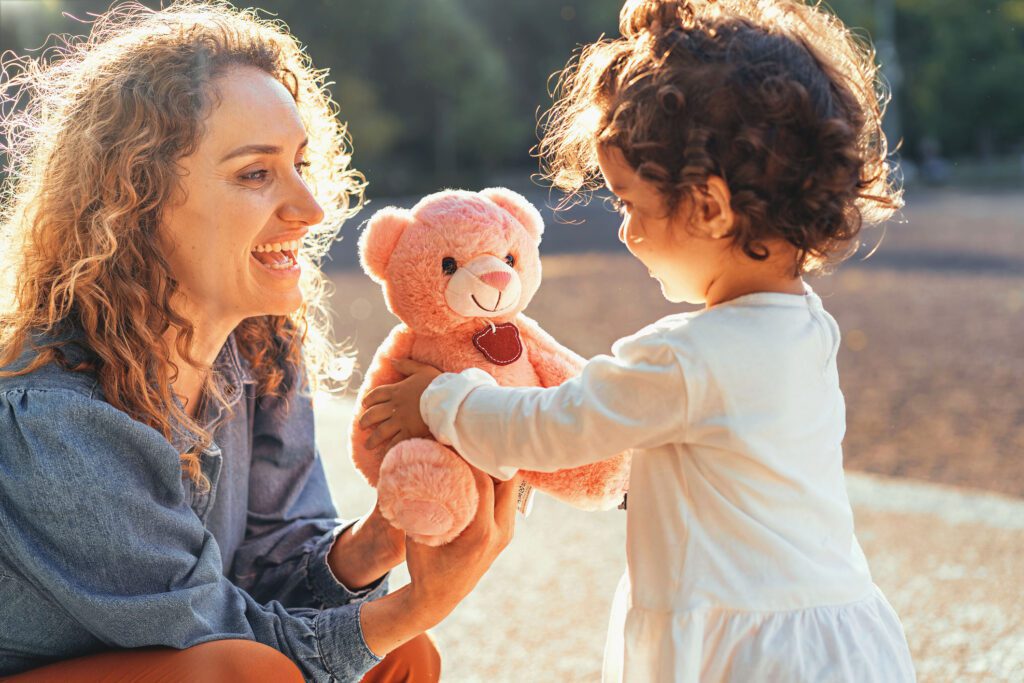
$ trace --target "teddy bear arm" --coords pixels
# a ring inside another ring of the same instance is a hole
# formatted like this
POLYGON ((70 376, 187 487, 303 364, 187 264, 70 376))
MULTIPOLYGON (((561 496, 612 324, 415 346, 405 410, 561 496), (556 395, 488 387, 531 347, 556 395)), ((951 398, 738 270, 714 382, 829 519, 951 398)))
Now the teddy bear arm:
POLYGON ((520 316, 520 335, 527 350, 530 361, 543 387, 558 386, 570 378, 579 375, 585 363, 582 357, 559 343, 531 319, 525 316, 520 316))

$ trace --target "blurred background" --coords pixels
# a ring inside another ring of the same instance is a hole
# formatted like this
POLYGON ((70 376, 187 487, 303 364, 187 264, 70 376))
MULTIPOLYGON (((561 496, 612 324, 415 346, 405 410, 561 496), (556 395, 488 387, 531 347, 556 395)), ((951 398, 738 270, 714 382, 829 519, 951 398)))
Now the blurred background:
MULTIPOLYGON (((845 450, 860 535, 879 582, 903 618, 922 680, 1014 680, 1024 668, 1024 560, 1024 270, 1024 0, 833 0, 834 12, 875 43, 892 98, 885 125, 907 188, 907 208, 887 225, 865 231, 862 251, 830 276, 811 281, 844 331, 839 367, 849 410, 845 450), (957 510, 970 512, 967 518, 948 519, 957 510)), ((607 352, 613 340, 679 308, 663 301, 657 285, 616 241, 617 218, 600 199, 562 214, 550 209, 560 198, 534 180, 538 116, 549 107, 551 79, 578 45, 616 34, 620 0, 254 0, 250 2, 287 23, 320 68, 330 69, 331 89, 354 138, 354 164, 369 178, 368 206, 345 226, 324 267, 331 274, 336 337, 352 339, 363 368, 396 319, 385 309, 379 288, 358 269, 355 240, 360 223, 388 203, 409 206, 424 194, 445 187, 481 188, 499 183, 523 192, 542 209, 548 224, 543 245, 545 281, 527 312, 562 342, 586 356, 607 352)), ((624 562, 622 513, 586 515, 543 501, 479 589, 437 632, 447 654, 447 680, 596 680, 609 601, 624 562), (534 589, 508 586, 526 576, 534 589)), ((0 0, 0 49, 31 55, 53 34, 86 34, 91 14, 106 9, 110 0, 0 0)), ((323 399, 319 436, 342 513, 356 515, 374 498, 348 464, 345 443, 351 404, 323 399)))

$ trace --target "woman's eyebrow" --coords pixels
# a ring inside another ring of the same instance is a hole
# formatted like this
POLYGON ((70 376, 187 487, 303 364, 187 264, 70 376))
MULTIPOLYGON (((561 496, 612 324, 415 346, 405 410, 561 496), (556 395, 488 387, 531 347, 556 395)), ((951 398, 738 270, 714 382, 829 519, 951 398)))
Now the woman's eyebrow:
MULTIPOLYGON (((282 147, 276 145, 258 144, 249 144, 237 148, 222 157, 218 163, 222 163, 236 157, 248 155, 259 154, 275 155, 282 153, 282 147)), ((308 137, 301 142, 298 148, 300 150, 304 149, 308 144, 308 137)))

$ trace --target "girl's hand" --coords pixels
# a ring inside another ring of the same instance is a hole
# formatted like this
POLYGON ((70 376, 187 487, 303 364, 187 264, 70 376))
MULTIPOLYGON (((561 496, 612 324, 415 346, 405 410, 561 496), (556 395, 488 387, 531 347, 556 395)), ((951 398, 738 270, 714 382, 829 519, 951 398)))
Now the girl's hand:
POLYGON ((363 445, 368 449, 375 449, 385 444, 386 451, 401 441, 411 438, 430 436, 430 432, 421 416, 419 406, 421 396, 429 385, 441 372, 432 366, 407 359, 393 359, 392 367, 407 378, 394 384, 378 386, 366 394, 362 406, 364 410, 359 419, 359 427, 372 432, 363 445))

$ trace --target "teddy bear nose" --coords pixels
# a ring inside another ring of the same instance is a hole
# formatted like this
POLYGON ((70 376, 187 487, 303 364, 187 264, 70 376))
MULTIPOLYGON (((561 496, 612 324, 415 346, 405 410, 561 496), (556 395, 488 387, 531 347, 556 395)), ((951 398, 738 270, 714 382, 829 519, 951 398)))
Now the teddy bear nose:
POLYGON ((508 284, 511 278, 511 273, 500 271, 492 271, 479 276, 479 279, 490 286, 502 292, 508 284))

